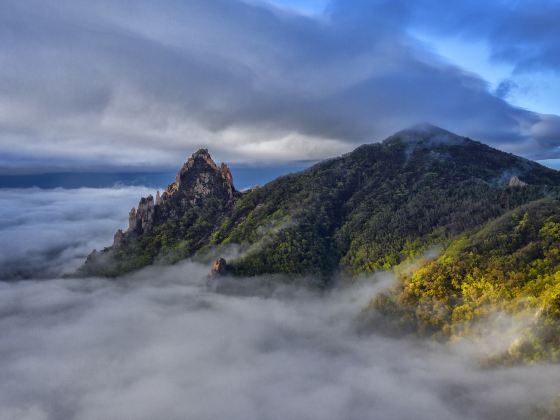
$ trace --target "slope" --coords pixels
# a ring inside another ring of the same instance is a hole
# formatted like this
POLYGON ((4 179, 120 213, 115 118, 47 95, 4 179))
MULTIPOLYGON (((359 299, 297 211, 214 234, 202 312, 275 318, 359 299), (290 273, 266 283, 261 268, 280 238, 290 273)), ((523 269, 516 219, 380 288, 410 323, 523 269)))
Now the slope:
POLYGON ((560 173, 524 159, 432 126, 421 126, 399 132, 382 142, 361 146, 349 154, 322 162, 303 172, 282 177, 262 187, 242 193, 235 191, 227 166, 217 167, 206 151, 194 153, 177 175, 183 182, 171 184, 160 200, 143 199, 134 215, 144 214, 139 223, 147 226, 116 235, 114 245, 90 256, 81 272, 114 276, 153 263, 170 263, 186 257, 210 258, 231 253, 235 248, 237 257, 227 262, 227 269, 231 274, 247 276, 268 273, 286 273, 296 275, 316 274, 328 281, 333 273, 340 270, 355 274, 394 266, 410 256, 418 255, 433 244, 444 243, 522 204, 558 194, 560 173))

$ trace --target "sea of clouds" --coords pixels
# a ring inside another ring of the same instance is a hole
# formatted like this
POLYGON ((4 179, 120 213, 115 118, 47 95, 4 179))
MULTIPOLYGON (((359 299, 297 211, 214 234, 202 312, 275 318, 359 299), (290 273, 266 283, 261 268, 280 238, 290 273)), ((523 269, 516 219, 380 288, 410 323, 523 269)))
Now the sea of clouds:
MULTIPOLYGON (((538 418, 536 408, 548 405, 557 396, 560 379, 560 365, 541 365, 507 368, 480 368, 471 345, 443 345, 428 341, 363 332, 357 321, 371 297, 392 283, 390 275, 380 273, 348 286, 322 291, 286 286, 270 287, 270 278, 252 279, 255 288, 240 287, 244 280, 232 282, 223 294, 208 286, 208 267, 187 261, 167 268, 151 267, 117 280, 95 278, 75 279, 36 275, 34 279, 0 281, 0 420, 121 420, 288 419, 292 420, 437 419, 453 420, 538 418)), ((10 202, 10 212, 4 209, 1 234, 2 246, 15 244, 8 257, 2 256, 1 264, 19 259, 33 272, 61 273, 75 267, 75 261, 92 247, 110 243, 114 229, 125 224, 127 211, 144 191, 137 188, 89 190, 25 190, 0 192, 2 203, 10 202), (59 251, 55 259, 45 259, 51 240, 59 251)))
POLYGON ((54 277, 73 271, 82 264, 86 256, 94 249, 98 249, 111 245, 113 235, 118 228, 126 229, 128 211, 137 205, 140 197, 154 192, 144 187, 116 187, 103 189, 86 188, 74 189, 56 189, 44 190, 36 188, 22 189, 0 189, 0 270, 0 278, 54 277))

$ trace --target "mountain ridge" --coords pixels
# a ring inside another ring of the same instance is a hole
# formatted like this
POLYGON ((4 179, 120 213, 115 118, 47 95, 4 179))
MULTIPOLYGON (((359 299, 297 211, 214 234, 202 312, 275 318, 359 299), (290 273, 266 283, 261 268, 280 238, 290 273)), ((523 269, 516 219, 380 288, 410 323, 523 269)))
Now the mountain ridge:
POLYGON ((497 150, 478 142, 430 125, 420 125, 397 133, 381 142, 363 145, 344 155, 323 161, 301 172, 281 177, 261 187, 242 192, 235 190, 231 173, 225 164, 218 166, 205 148, 195 152, 180 169, 174 182, 169 185, 161 196, 143 198, 130 215, 128 232, 118 231, 112 247, 90 254, 80 273, 115 276, 154 263, 171 263, 187 257, 206 258, 221 257, 227 247, 236 246, 241 255, 227 263, 229 274, 246 276, 270 273, 283 273, 295 275, 317 274, 327 279, 340 270, 353 274, 389 268, 439 241, 443 241, 493 218, 518 205, 556 193, 560 182, 560 173, 534 162, 497 150))

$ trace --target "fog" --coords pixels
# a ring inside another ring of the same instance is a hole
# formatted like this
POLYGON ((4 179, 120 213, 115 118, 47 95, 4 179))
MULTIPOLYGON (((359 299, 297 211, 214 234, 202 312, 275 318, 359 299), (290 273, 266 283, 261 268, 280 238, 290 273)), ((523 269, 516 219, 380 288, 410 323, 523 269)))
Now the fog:
POLYGON ((31 276, 51 277, 63 274, 77 268, 94 248, 99 249, 111 245, 113 235, 118 228, 126 228, 128 211, 137 205, 140 197, 154 192, 144 187, 114 187, 116 188, 97 189, 89 188, 44 190, 36 188, 24 189, 0 189, 0 250, 0 278, 27 278, 31 276))
MULTIPOLYGON (((217 288, 207 280, 208 267, 187 261, 170 267, 151 267, 120 279, 37 279, 14 282, 0 282, 0 420, 72 419, 89 420, 260 419, 334 419, 508 419, 537 418, 537 407, 546 407, 558 393, 560 366, 548 365, 490 369, 479 367, 477 346, 467 343, 445 345, 419 339, 390 337, 374 332, 363 333, 359 321, 363 308, 374 295, 393 283, 391 275, 383 272, 325 292, 292 286, 282 286, 277 277, 230 281, 223 278, 217 288)), ((60 192, 26 191, 45 199, 35 201, 36 214, 49 214, 39 209, 56 202, 62 212, 76 205, 71 201, 61 202, 54 196, 60 192)), ((73 220, 56 224, 70 239, 76 232, 73 220)), ((89 191, 99 205, 112 191, 89 191)), ((83 228, 82 241, 97 241, 95 231, 83 228)), ((40 220, 19 223, 38 225, 40 220)))

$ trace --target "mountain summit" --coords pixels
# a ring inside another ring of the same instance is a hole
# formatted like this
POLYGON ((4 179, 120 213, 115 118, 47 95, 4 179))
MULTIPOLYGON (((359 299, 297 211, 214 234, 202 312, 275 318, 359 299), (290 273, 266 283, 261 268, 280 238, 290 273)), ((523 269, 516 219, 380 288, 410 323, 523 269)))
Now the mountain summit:
POLYGON ((193 154, 178 172, 175 182, 169 185, 161 196, 142 198, 137 208, 130 211, 128 231, 117 231, 113 246, 91 254, 82 268, 81 273, 114 276, 154 263, 171 263, 189 257, 210 260, 227 254, 235 247, 237 258, 227 261, 227 273, 248 276, 266 273, 319 274, 327 283, 335 271, 357 273, 389 268, 408 258, 471 230, 523 204, 545 197, 557 196, 560 183, 560 173, 535 163, 430 125, 421 125, 399 132, 380 143, 364 145, 343 156, 322 162, 302 172, 279 178, 263 187, 240 193, 234 189, 231 173, 225 164, 217 166, 206 149, 202 149, 193 154))
POLYGON ((439 144, 452 145, 459 145, 464 143, 468 139, 436 126, 426 123, 422 123, 398 132, 383 141, 389 143, 393 141, 403 141, 409 144, 435 145, 439 144))
POLYGON ((144 258, 145 246, 156 234, 159 242, 169 240, 182 247, 180 235, 184 234, 184 239, 193 235, 181 229, 204 231, 201 225, 197 225, 196 221, 215 222, 233 206, 235 198, 238 194, 234 186, 231 171, 224 162, 219 167, 212 159, 207 149, 200 149, 189 158, 177 173, 175 181, 167 186, 161 195, 158 190, 155 198, 151 196, 141 198, 137 207, 130 210, 128 220, 128 227, 127 231, 118 230, 114 236, 113 246, 100 252, 94 250, 88 257, 84 269, 97 274, 113 275, 128 266, 117 260, 127 253, 137 254, 132 259, 145 258, 135 263, 138 267, 152 263, 153 256, 144 258), (173 237, 165 236, 164 233, 173 233, 173 237), (164 229, 173 225, 173 229, 168 230, 164 229), (200 211, 208 211, 204 216, 200 211))
MULTIPOLYGON (((178 172, 174 183, 169 184, 161 196, 158 190, 155 200, 152 196, 141 199, 137 209, 133 208, 129 214, 129 227, 126 233, 129 237, 133 237, 151 232, 155 226, 163 224, 171 220, 180 220, 191 209, 202 205, 208 197, 218 201, 220 206, 224 209, 231 207, 233 203, 235 192, 232 175, 228 167, 223 162, 219 168, 212 159, 207 149, 200 149, 191 156, 178 172)), ((119 244, 128 237, 123 234, 119 234, 119 244)))

